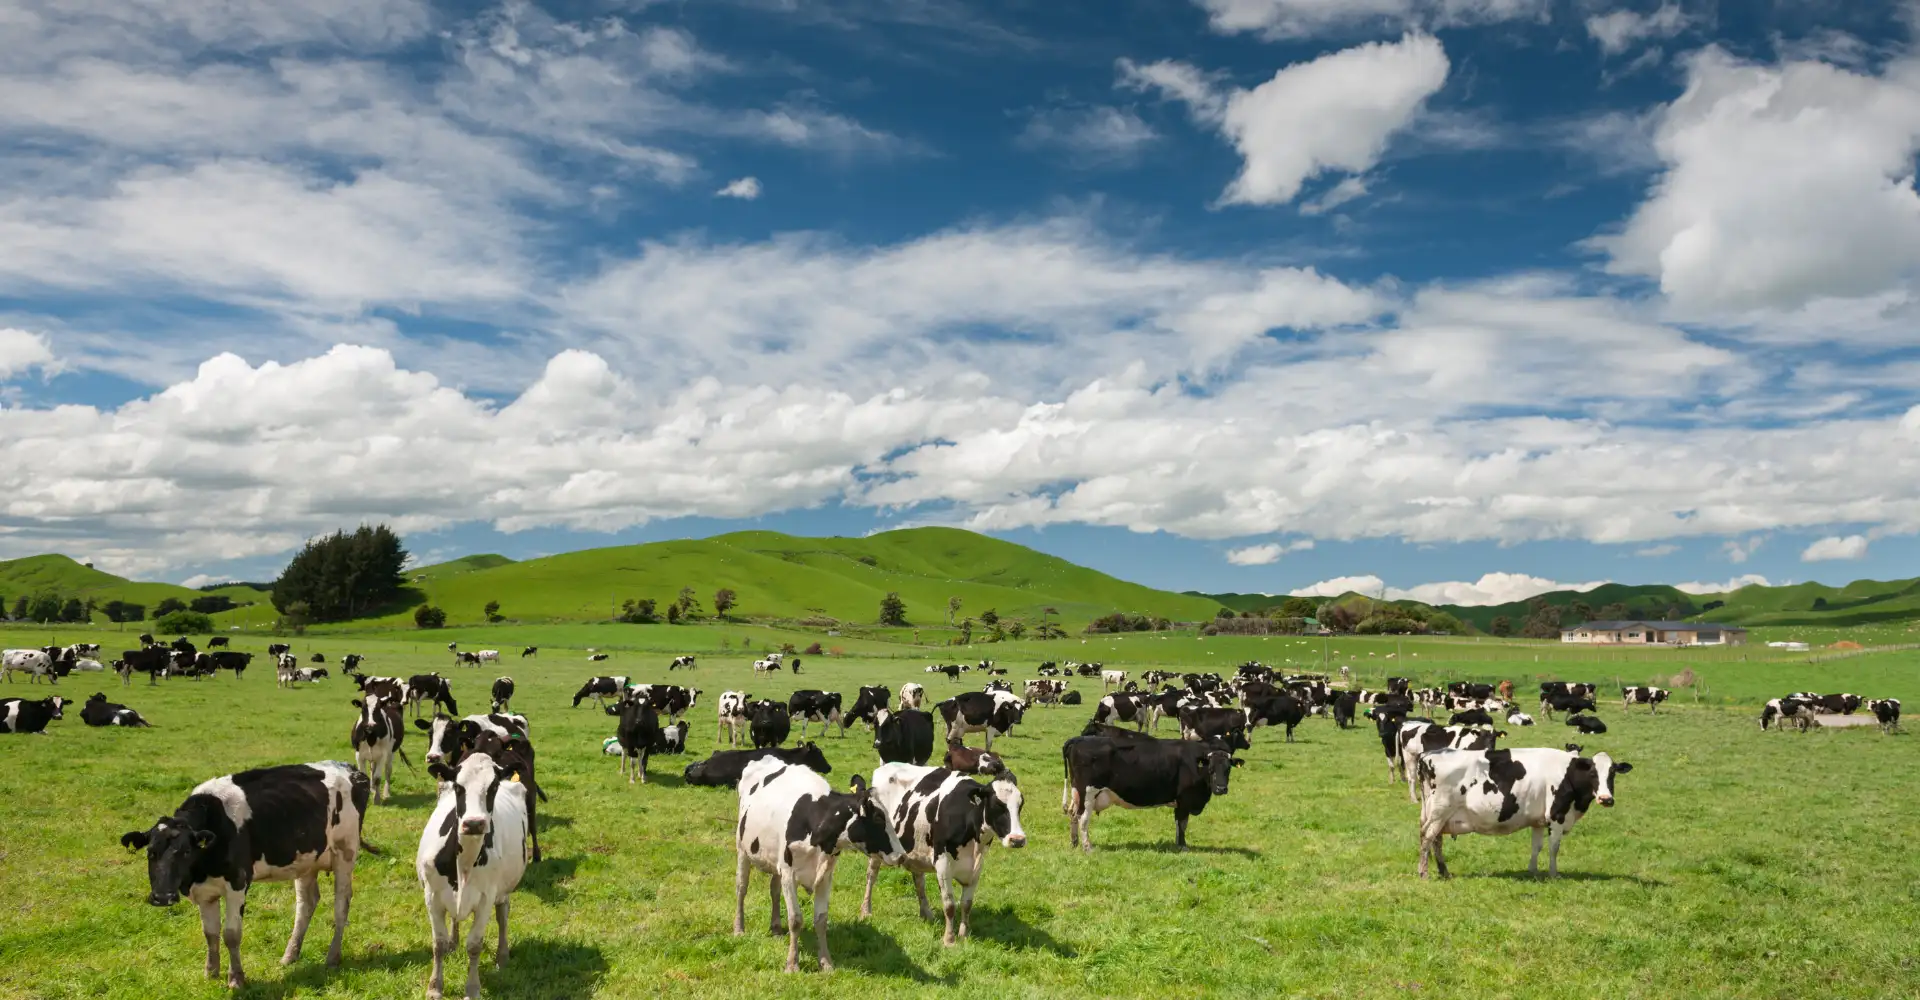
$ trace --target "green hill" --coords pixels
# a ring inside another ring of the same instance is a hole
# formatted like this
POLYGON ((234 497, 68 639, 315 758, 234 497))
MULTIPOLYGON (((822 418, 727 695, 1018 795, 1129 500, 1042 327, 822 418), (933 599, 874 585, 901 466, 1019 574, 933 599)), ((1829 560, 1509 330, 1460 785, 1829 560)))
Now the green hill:
POLYGON ((1184 591, 1183 595, 1210 600, 1238 612, 1244 611, 1258 613, 1281 604, 1289 598, 1285 595, 1248 594, 1236 593, 1205 593, 1197 591, 1184 591))
POLYGON ((759 619, 799 619, 818 615, 856 623, 874 623, 881 598, 896 590, 906 603, 908 621, 917 626, 945 626, 949 596, 962 598, 961 616, 976 615, 990 608, 1007 617, 1037 618, 1043 608, 1055 608, 1068 629, 1114 611, 1147 612, 1183 621, 1209 618, 1220 605, 1208 598, 1169 593, 1126 582, 1013 543, 958 529, 917 527, 860 538, 808 538, 754 530, 708 538, 586 550, 511 563, 499 557, 473 557, 410 571, 411 585, 448 613, 450 623, 478 622, 487 601, 498 600, 506 617, 517 620, 606 620, 625 599, 653 598, 663 607, 690 585, 706 613, 712 614, 712 594, 722 586, 736 591, 739 603, 731 615, 759 619))
POLYGON ((136 582, 86 566, 65 555, 47 554, 0 562, 0 593, 10 605, 17 598, 51 591, 65 598, 93 599, 98 605, 115 599, 142 604, 150 608, 169 596, 186 601, 201 596, 201 592, 172 584, 136 582))

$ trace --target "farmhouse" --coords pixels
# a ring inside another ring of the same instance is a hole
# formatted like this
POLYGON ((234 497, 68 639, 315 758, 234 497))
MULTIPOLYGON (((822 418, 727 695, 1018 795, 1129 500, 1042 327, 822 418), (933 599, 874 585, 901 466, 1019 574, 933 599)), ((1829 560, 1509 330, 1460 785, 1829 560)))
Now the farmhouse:
POLYGON ((1745 645, 1748 631, 1743 627, 1710 623, 1659 621, 1593 621, 1561 629, 1562 643, 1615 644, 1655 644, 1685 646, 1708 645, 1745 645))

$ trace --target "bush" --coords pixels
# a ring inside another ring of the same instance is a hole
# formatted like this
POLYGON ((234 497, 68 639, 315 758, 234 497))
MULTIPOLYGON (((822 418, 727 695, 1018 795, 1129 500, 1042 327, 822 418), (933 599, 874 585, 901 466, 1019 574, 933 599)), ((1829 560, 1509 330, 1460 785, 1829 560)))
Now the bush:
POLYGON ((906 605, 896 592, 890 592, 880 601, 879 625, 901 627, 908 625, 906 615, 906 605))
POLYGON ((658 621, 657 602, 653 599, 630 599, 622 603, 622 613, 619 620, 626 623, 637 624, 650 624, 658 621))
POLYGON ((158 632, 180 635, 212 632, 214 627, 209 615, 188 610, 178 610, 161 617, 154 623, 158 632))
POLYGON ((783 654, 792 655, 796 653, 795 645, 790 642, 782 644, 781 651, 783 654))
POLYGON ((189 603, 190 610, 205 614, 213 614, 230 610, 237 606, 231 598, 224 595, 208 595, 195 598, 189 603))
POLYGON ((416 627, 423 629, 437 629, 444 626, 446 619, 446 614, 444 610, 431 605, 421 605, 415 610, 414 617, 416 627))
POLYGON ((160 601, 153 611, 157 618, 162 618, 178 611, 189 610, 187 603, 179 598, 175 597, 169 597, 160 601))
POLYGON ((500 612, 500 602, 494 600, 487 603, 483 609, 483 614, 486 621, 490 623, 497 623, 503 621, 504 617, 500 612))

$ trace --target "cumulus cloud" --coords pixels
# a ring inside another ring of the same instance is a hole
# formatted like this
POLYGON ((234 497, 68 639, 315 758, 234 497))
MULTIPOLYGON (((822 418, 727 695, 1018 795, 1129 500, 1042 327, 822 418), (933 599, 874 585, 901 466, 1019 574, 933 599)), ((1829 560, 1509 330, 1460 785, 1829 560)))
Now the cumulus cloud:
POLYGON ((731 198, 750 201, 758 198, 762 192, 761 183, 754 177, 748 176, 733 180, 715 192, 716 197, 731 198))
POLYGON ((232 582, 228 576, 201 573, 190 576, 180 582, 181 586, 194 589, 232 582))
POLYGON ((0 380, 10 379, 34 368, 48 369, 55 365, 55 357, 45 336, 40 334, 8 327, 0 327, 0 380))
POLYGON ((1767 577, 1759 574, 1742 574, 1724 582, 1691 582, 1671 584, 1677 589, 1688 594, 1697 595, 1728 593, 1746 586, 1772 586, 1767 577))
POLYGON ((1372 575, 1337 577, 1291 591, 1290 596, 1331 597, 1350 591, 1395 600, 1411 600, 1433 605, 1488 606, 1522 601, 1547 592, 1566 590, 1585 592, 1610 581, 1564 583, 1524 574, 1496 572, 1485 574, 1475 582, 1451 581, 1426 583, 1403 589, 1389 586, 1379 577, 1372 575))
POLYGON ((1643 40, 1671 38, 1687 28, 1690 20, 1682 8, 1672 3, 1664 3, 1649 14, 1623 9, 1589 17, 1586 21, 1587 33, 1600 45, 1602 52, 1609 56, 1618 55, 1643 40))
POLYGON ((1060 150, 1074 163, 1088 166, 1131 162, 1148 146, 1159 140, 1159 134, 1133 110, 1109 106, 1055 107, 1034 111, 1017 138, 1020 144, 1032 148, 1060 150))
POLYGON ((1219 131, 1241 154, 1244 169, 1220 197, 1225 204, 1271 205, 1292 201, 1306 181, 1325 173, 1362 174, 1378 163, 1392 137, 1409 125, 1446 81, 1450 63, 1438 39, 1411 33, 1397 42, 1365 44, 1285 67, 1266 82, 1250 90, 1220 88, 1194 67, 1169 61, 1142 66, 1121 61, 1122 84, 1184 101, 1197 121, 1219 131))
POLYGON ((1231 564, 1241 566, 1268 565, 1277 562, 1285 553, 1311 550, 1315 544, 1310 538, 1288 543, 1269 543, 1232 549, 1226 553, 1226 559, 1231 564))
POLYGON ((1380 27, 1393 28, 1408 26, 1450 26, 1544 17, 1548 6, 1541 0, 1195 0, 1208 14, 1212 29, 1223 34, 1250 32, 1275 41, 1380 27))
POLYGON ((1869 542, 1864 535, 1855 534, 1843 537, 1839 536, 1824 537, 1810 544, 1801 554, 1801 561, 1806 562, 1841 560, 1854 560, 1862 558, 1867 554, 1869 542))

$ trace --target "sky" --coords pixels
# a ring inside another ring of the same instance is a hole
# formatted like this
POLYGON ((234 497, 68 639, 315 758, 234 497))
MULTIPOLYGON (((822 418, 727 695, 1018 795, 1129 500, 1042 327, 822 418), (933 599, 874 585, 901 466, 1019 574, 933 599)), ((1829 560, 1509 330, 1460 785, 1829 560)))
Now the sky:
POLYGON ((1920 550, 1920 194, 1920 7, 1857 2, 1614 3, 1603 0, 648 0, 449 5, 407 0, 17 0, 0 11, 0 558, 57 550, 145 580, 270 579, 305 538, 367 521, 393 523, 422 562, 485 550, 517 557, 754 527, 845 536, 929 523, 974 528, 1163 588, 1279 593, 1357 590, 1479 604, 1608 580, 1720 590, 1743 583, 1912 577, 1920 550))

